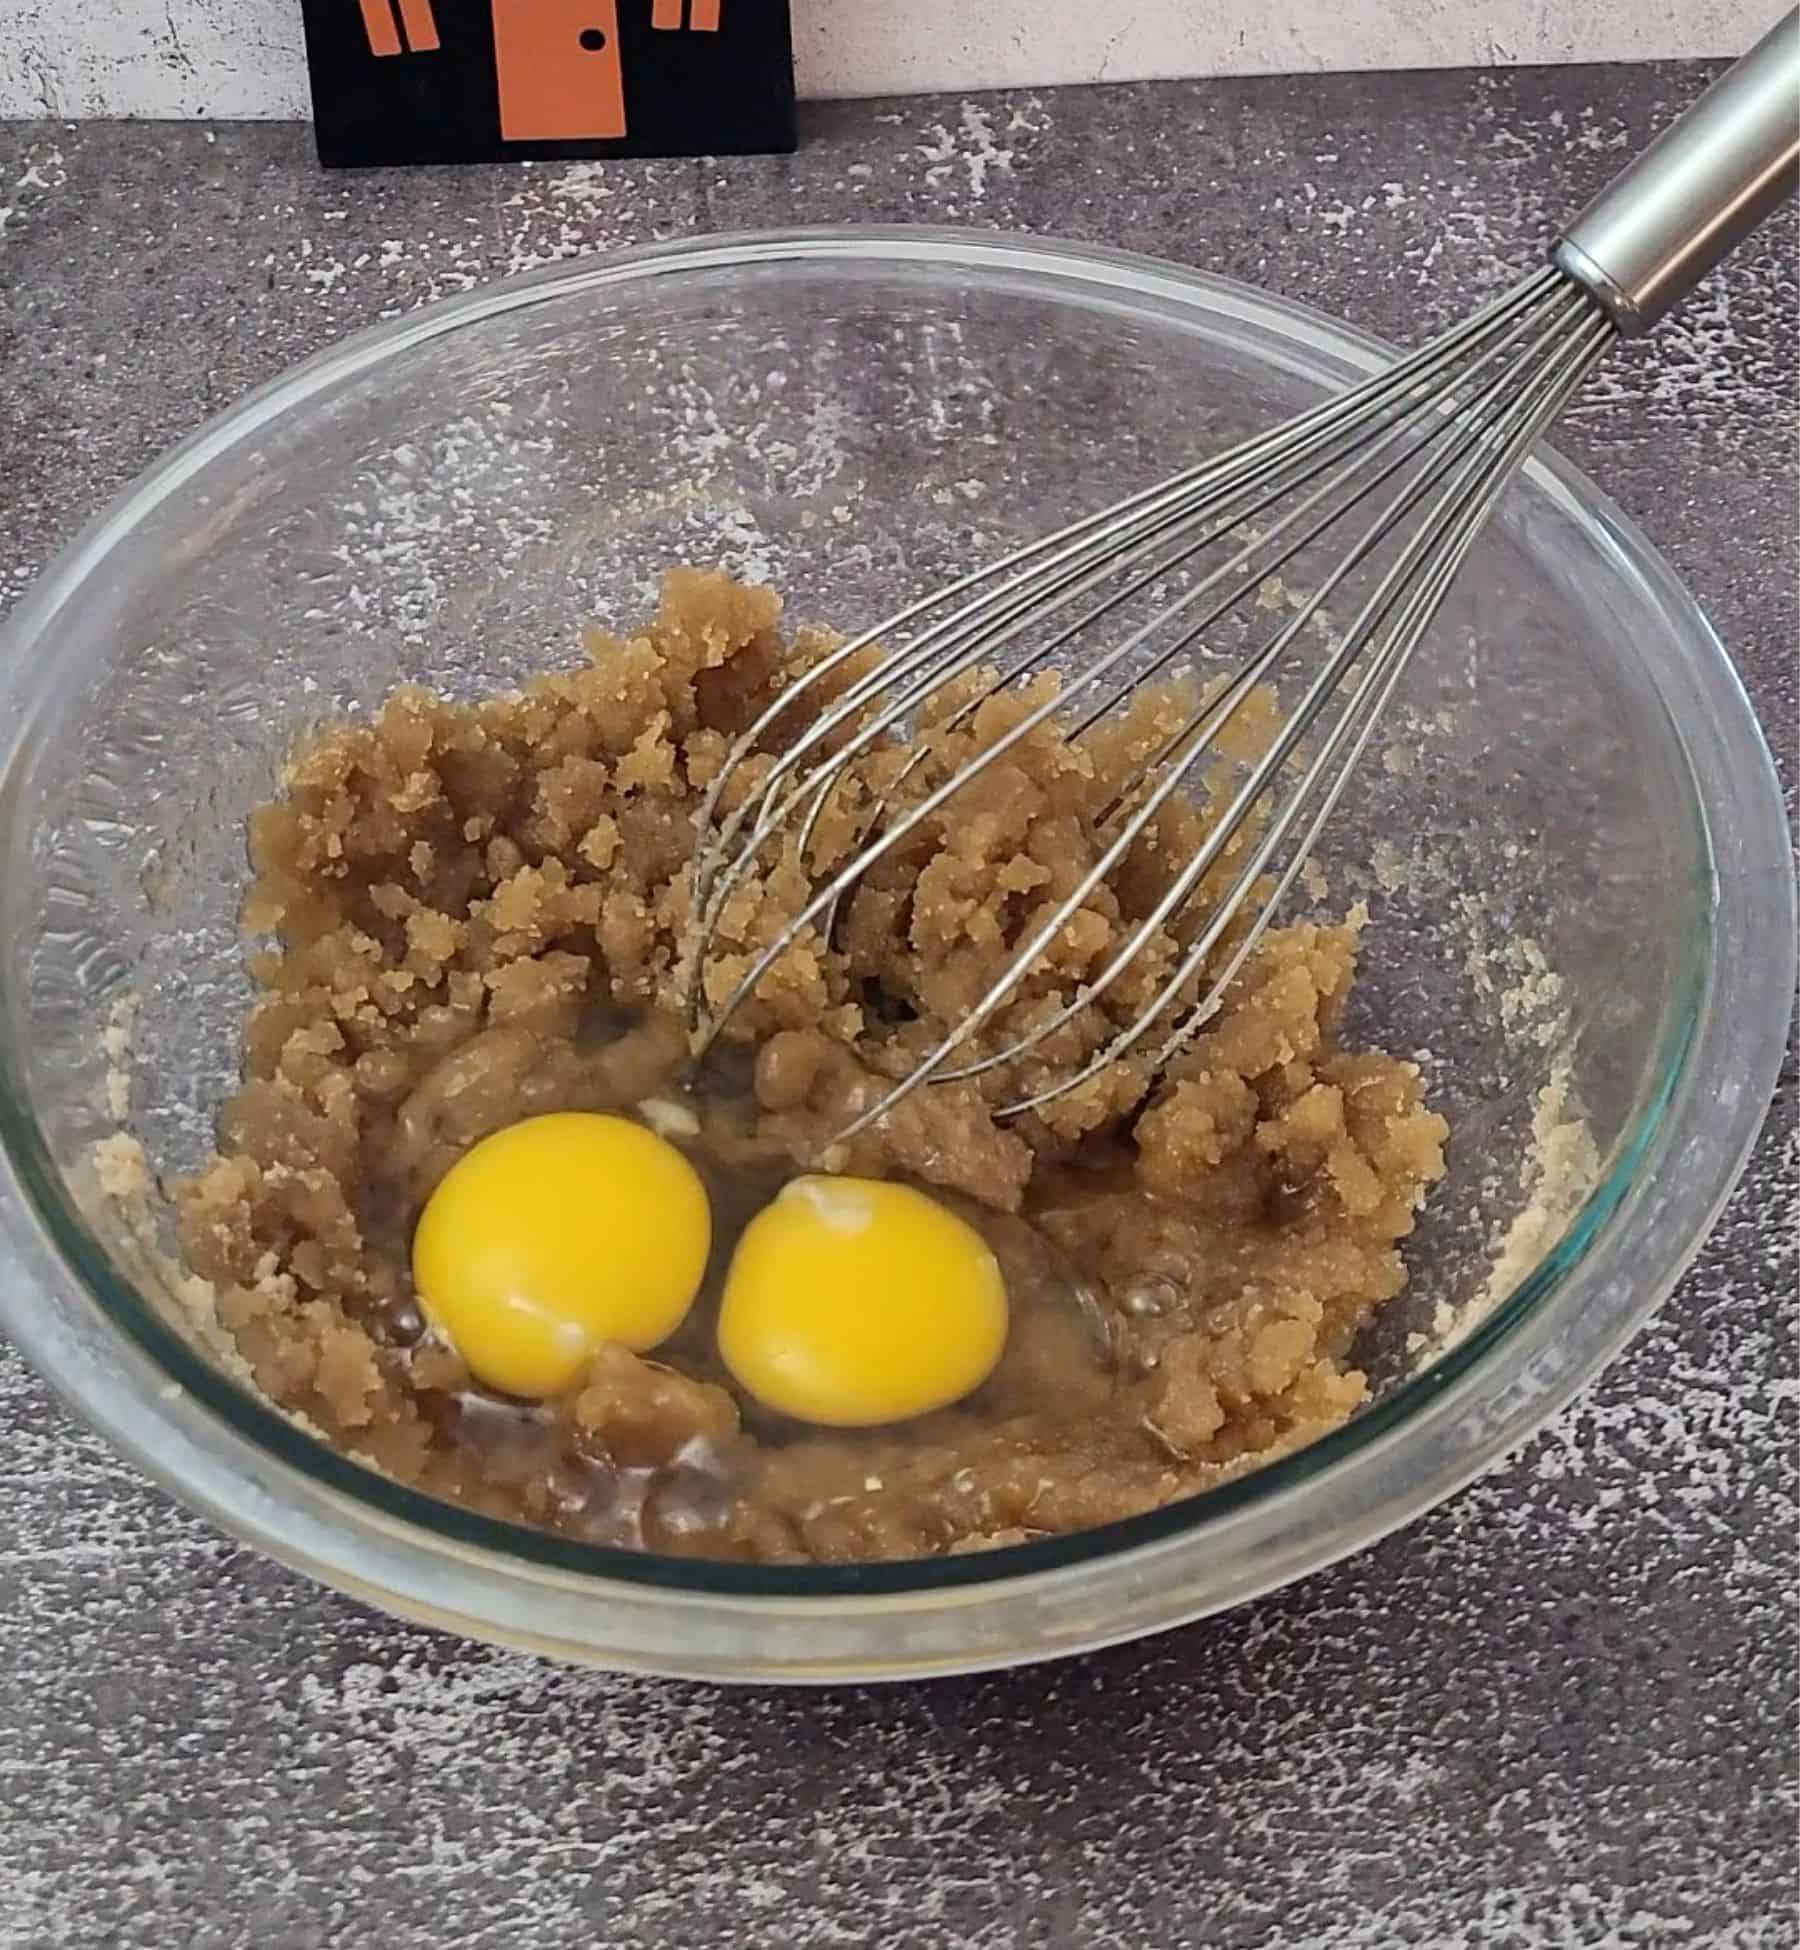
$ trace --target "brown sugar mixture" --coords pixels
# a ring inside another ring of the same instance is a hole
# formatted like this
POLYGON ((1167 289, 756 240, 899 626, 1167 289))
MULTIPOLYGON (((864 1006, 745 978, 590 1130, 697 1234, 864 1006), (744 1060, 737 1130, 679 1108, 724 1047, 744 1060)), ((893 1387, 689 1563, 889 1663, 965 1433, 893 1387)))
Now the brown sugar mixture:
MULTIPOLYGON (((1212 1019, 1160 1077, 1125 1059, 1040 1113, 997 1123, 992 1110, 1096 1052, 1166 977, 1181 942, 1160 934, 1117 987, 1011 1069, 918 1091, 850 1146, 831 1145, 844 1122, 958 1021, 1095 857, 1097 816, 1192 704, 1192 686, 1160 687, 1075 743, 1051 722, 1026 738, 861 882, 826 942, 809 932, 773 967, 694 1081, 681 1009, 695 812, 735 733, 834 639, 779 630, 777 598, 716 573, 674 570, 650 624, 627 640, 589 631, 586 665, 470 705, 404 689, 372 719, 312 736, 252 823, 247 928, 276 942, 249 962, 260 993, 244 1030, 244 1085, 220 1111, 217 1157, 181 1190, 183 1246, 266 1394, 399 1479, 487 1512, 607 1543, 766 1562, 903 1558, 1075 1530, 1160 1506, 1319 1436, 1364 1399, 1351 1342, 1406 1280, 1399 1252, 1448 1135, 1407 1062, 1339 1046, 1333 1031, 1356 970, 1358 924, 1271 929, 1212 1019), (618 1110, 661 1128, 701 1170, 714 1206, 714 1267, 687 1322, 649 1358, 605 1345, 566 1396, 528 1405, 485 1392, 426 1322, 410 1286, 410 1232, 430 1191, 472 1143, 523 1117, 563 1109, 618 1110), (1012 1305, 1008 1344, 992 1377, 956 1406, 876 1430, 829 1431, 776 1417, 731 1384, 713 1345, 718 1278, 737 1232, 782 1183, 822 1159, 830 1168, 912 1181, 979 1225, 1002 1264, 1012 1305)), ((781 853, 732 897, 703 976, 718 1001, 834 862, 849 857, 877 794, 921 795, 1044 693, 1001 693, 946 729, 956 696, 935 706, 924 760, 902 779, 907 752, 872 752, 811 837, 805 861, 781 853)), ((1044 1020, 1099 970, 1207 830, 1206 801, 1171 806, 974 1043, 976 1055, 1044 1020)))

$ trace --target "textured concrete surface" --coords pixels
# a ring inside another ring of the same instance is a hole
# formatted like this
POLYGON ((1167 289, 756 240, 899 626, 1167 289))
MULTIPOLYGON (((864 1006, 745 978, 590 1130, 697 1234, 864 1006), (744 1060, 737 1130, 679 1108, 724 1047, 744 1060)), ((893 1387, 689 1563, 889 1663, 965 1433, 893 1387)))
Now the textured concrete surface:
MULTIPOLYGON (((1796 1937, 1794 1120, 1792 1078, 1742 1189, 1661 1319, 1587 1398, 1504 1469, 1367 1555, 1249 1609, 1147 1644, 1036 1672, 829 1698, 716 1692, 557 1670, 391 1623, 238 1550, 143 1486, 0 1349, 0 1945, 7 1950, 310 1950, 829 1944, 1481 1950, 1776 1950, 1796 1937)), ((1401 338, 1447 321, 1505 273, 1703 78, 1670 68, 1140 87, 816 109, 794 161, 322 179, 297 128, 0 127, 0 604, 14 596, 88 512, 194 421, 345 328, 566 251, 790 217, 960 220, 1107 239, 1263 282, 1401 338)), ((1791 223, 1766 237, 1647 354, 1622 356, 1574 414, 1563 441, 1658 539, 1730 641, 1792 779, 1795 759, 1795 252, 1791 223)))

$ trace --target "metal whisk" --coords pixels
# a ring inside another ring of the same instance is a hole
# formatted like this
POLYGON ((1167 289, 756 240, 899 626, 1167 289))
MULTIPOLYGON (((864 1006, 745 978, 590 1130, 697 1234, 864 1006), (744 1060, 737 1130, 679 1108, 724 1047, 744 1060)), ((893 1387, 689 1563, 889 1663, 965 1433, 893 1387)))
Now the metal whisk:
POLYGON ((1102 811, 1095 864, 1031 931, 1000 978, 950 1032, 841 1134, 854 1136, 923 1083, 974 1077, 1021 1059, 1111 989, 1157 931, 1181 922, 1181 953, 1150 999, 1082 1064, 999 1106, 1001 1116, 1043 1107, 1152 1039, 1147 1074, 1157 1074, 1211 1015, 1300 873, 1461 564, 1529 449, 1615 338, 1645 332, 1795 186, 1800 148, 1800 10, 1786 16, 1562 233, 1548 263, 1469 319, 1339 398, 945 586, 849 641, 795 680, 736 741, 699 814, 688 957, 690 1023, 698 1053, 806 930, 825 938, 858 881, 976 778, 1054 714, 1078 739, 1254 599, 1270 578, 1322 540, 1341 550, 1325 573, 1220 688, 1210 691, 1102 811), (979 1033, 1174 795, 1192 787, 1207 756, 1253 691, 1357 572, 1355 614, 1328 632, 1312 678, 1191 859, 1071 1000, 998 1049, 972 1054, 979 1033), (878 798, 852 858, 820 875, 807 900, 716 1007, 708 1001, 704 972, 727 903, 773 847, 800 861, 824 811, 853 766, 898 739, 947 685, 968 680, 938 732, 964 724, 984 701, 1048 668, 1075 645, 1059 694, 1040 699, 958 771, 916 799, 878 798), (1140 598, 1151 613, 1093 649, 1089 634, 1140 598), (1226 889, 1196 917, 1185 911, 1222 862, 1237 864, 1226 889), (765 772, 740 799, 743 767, 760 753, 765 772))

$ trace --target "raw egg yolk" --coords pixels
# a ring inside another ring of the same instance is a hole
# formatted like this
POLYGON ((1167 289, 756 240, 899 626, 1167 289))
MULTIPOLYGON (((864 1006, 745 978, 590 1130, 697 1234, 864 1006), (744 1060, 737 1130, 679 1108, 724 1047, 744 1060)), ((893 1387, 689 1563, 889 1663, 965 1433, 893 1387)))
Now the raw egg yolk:
POLYGON ((919 1415, 959 1400, 991 1374, 1007 1334, 1007 1297, 998 1262, 978 1231, 934 1200, 905 1185, 843 1177, 805 1176, 793 1181, 745 1228, 727 1274, 718 1327, 721 1356, 735 1379, 764 1405, 805 1421, 839 1427, 867 1426, 919 1415))
POLYGON ((542 1399, 572 1386, 597 1345, 611 1340, 641 1353, 667 1338, 686 1316, 701 1283, 711 1242, 708 1196, 695 1169, 676 1147, 629 1119, 591 1113, 557 1113, 530 1118, 494 1133, 471 1148, 438 1184, 417 1224, 412 1251, 415 1286, 424 1311, 486 1386, 513 1395, 542 1399))

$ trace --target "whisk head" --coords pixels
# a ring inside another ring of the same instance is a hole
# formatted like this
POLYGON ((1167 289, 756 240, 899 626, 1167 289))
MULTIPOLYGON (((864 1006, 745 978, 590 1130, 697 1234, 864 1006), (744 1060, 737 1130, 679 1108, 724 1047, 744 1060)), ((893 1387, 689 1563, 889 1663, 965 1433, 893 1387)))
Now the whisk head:
POLYGON ((699 814, 686 949, 690 1028, 702 1053, 783 957, 827 944, 858 895, 978 801, 982 781, 1055 721, 1075 749, 1110 753, 1077 872, 1028 907, 1001 974, 841 1134, 855 1135, 924 1083, 980 1078, 1000 1117, 1038 1111, 1127 1062, 1141 1081, 1160 1072, 1212 1015, 1297 879, 1472 543, 1530 447, 1616 333, 1594 300, 1548 266, 1401 362, 1291 421, 946 585, 819 658, 733 744, 699 814), (1171 814, 1200 791, 1271 677, 1316 642, 1298 698, 1259 734, 1257 751, 1152 895, 1122 909, 1115 894, 1135 848, 1169 844, 1171 814), (1151 727, 1131 715, 1147 684, 1198 655, 1230 621, 1247 644, 1233 669, 1151 727), (1111 923, 1096 963, 1023 1014, 1007 1006, 1097 902, 1111 923), (776 874, 789 892, 778 921, 721 956, 722 935, 776 874), (1304 557, 1310 587, 1268 608, 1267 593, 1304 557), (1077 1060, 1051 1064, 1081 1023, 1077 1060), (1355 604, 1345 622, 1325 607, 1342 594, 1355 604), (1139 734, 1121 770, 1119 727, 1139 734))

